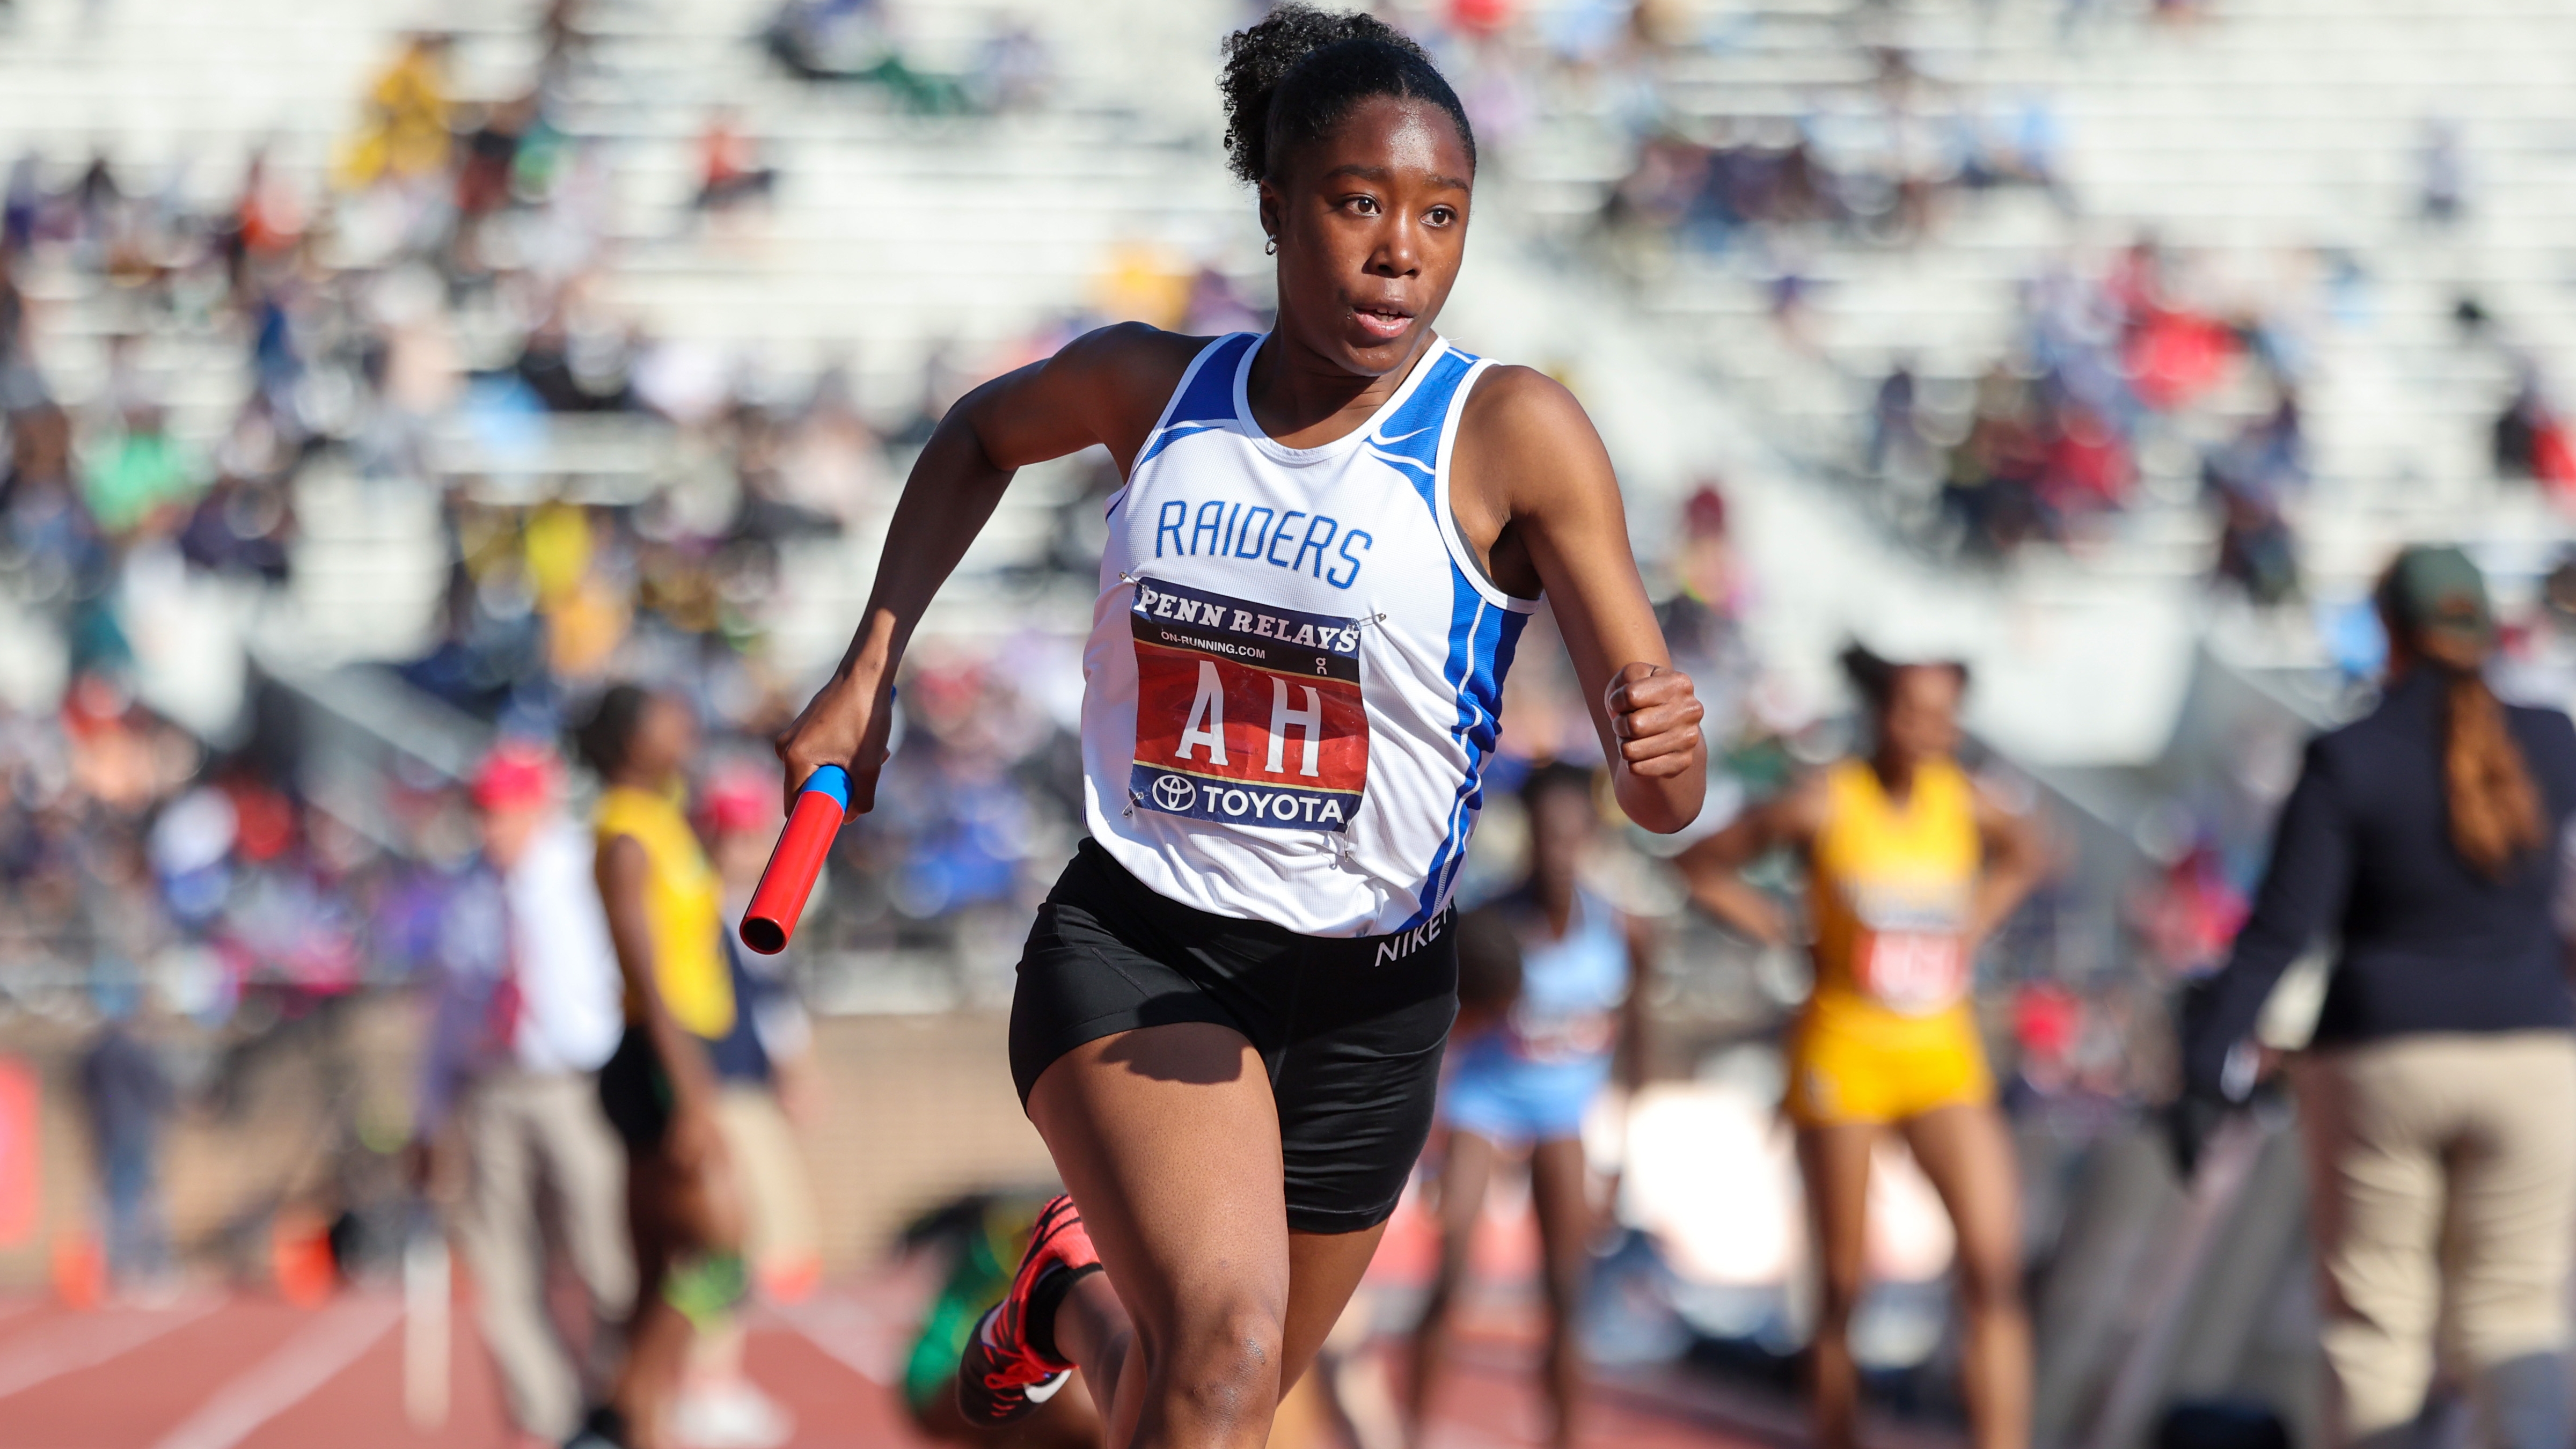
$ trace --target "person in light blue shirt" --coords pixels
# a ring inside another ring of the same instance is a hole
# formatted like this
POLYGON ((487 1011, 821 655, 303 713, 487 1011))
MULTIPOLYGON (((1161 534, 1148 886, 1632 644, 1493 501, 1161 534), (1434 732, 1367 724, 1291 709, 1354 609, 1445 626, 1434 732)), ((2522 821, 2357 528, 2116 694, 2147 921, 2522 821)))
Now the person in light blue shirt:
POLYGON ((1525 1151, 1543 1251, 1549 1314, 1547 1377, 1554 1409, 1554 1445, 1575 1444, 1581 1365, 1574 1333, 1595 1216, 1582 1137, 1583 1123, 1618 1068, 1632 1089, 1643 1075, 1642 998, 1649 957, 1640 926, 1578 880, 1601 826, 1592 770, 1558 762, 1535 769, 1520 790, 1530 834, 1530 872, 1516 888, 1460 921, 1461 1008, 1438 1108, 1447 1143, 1436 1199, 1444 1246, 1413 1346, 1412 1420, 1417 1432, 1427 1420, 1452 1304, 1464 1276, 1470 1240, 1498 1160, 1525 1151))

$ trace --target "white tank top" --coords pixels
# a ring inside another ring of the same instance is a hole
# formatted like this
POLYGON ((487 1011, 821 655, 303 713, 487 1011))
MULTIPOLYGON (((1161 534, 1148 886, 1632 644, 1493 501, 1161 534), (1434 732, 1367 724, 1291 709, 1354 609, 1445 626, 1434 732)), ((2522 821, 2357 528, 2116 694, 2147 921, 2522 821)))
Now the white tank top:
POLYGON ((1101 846, 1155 892, 1202 910, 1331 938, 1418 932, 1417 945, 1446 912, 1481 800, 1480 774, 1496 743, 1503 678, 1534 603, 1494 587, 1458 539, 1450 504, 1450 465, 1462 404, 1488 363, 1439 340, 1366 426, 1318 448, 1291 449, 1268 438, 1253 420, 1245 385, 1260 333, 1219 337, 1192 362, 1109 509, 1110 530, 1084 663, 1083 745, 1088 825, 1101 846))

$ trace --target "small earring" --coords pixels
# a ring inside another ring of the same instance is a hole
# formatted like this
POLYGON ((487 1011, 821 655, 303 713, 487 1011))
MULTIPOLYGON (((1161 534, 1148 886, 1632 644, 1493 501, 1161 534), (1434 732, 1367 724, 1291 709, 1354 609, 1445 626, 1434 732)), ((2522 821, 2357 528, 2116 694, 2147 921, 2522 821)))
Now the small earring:
POLYGON ((1278 242, 1276 236, 1269 236, 1265 242, 1265 255, 1276 255, 1278 248, 1278 242))

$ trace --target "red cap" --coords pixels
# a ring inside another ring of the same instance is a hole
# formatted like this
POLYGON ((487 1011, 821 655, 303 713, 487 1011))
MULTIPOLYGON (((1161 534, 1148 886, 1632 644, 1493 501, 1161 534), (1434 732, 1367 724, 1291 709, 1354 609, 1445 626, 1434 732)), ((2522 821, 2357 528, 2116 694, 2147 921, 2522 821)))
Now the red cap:
POLYGON ((540 808, 554 801, 557 791, 558 767, 551 750, 530 740, 507 740, 494 747, 481 762, 470 785, 471 798, 478 808, 492 810, 540 808))
POLYGON ((1693 538, 1725 535, 1727 531, 1727 506, 1723 496, 1714 485, 1703 483, 1686 501, 1684 507, 1684 524, 1686 535, 1693 538))
POLYGON ((2013 998, 2015 1035, 2024 1050, 2051 1062, 2066 1055, 2076 1044, 2084 1025, 2085 1006, 2081 997, 2060 984, 2036 982, 2024 984, 2013 998))
POLYGON ((723 771, 706 789, 704 803, 708 825, 715 834, 774 829, 780 821, 776 774, 746 767, 723 771))

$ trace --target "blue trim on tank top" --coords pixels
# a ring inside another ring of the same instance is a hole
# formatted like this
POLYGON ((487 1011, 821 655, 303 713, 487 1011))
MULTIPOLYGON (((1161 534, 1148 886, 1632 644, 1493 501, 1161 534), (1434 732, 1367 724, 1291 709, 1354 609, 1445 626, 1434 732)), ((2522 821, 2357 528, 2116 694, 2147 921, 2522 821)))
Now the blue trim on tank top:
POLYGON ((1493 606, 1453 562, 1453 615, 1444 678, 1457 702, 1457 719, 1450 732, 1468 759, 1449 811, 1447 828, 1428 868, 1417 911, 1396 929, 1409 929, 1432 920, 1447 899, 1462 866, 1467 837, 1482 807, 1482 771, 1499 738, 1500 691, 1529 615, 1493 606))
MULTIPOLYGON (((1452 618, 1443 678, 1458 706, 1450 734, 1466 756, 1466 766, 1448 812, 1445 832, 1427 867, 1416 910, 1397 930, 1411 929, 1432 921, 1446 900, 1462 865, 1467 836, 1482 805, 1481 773, 1499 734, 1499 685, 1510 664, 1527 615, 1493 606, 1452 556, 1452 618)), ((1370 438, 1370 453, 1412 484, 1436 530, 1441 530, 1437 485, 1440 451, 1459 389, 1481 358, 1451 345, 1429 364, 1438 370, 1370 438)))
POLYGON ((1379 422, 1365 443, 1371 456, 1392 467, 1411 485, 1427 509, 1436 509, 1436 472, 1440 445, 1458 387, 1478 359, 1451 344, 1424 365, 1435 369, 1395 413, 1379 422))
POLYGON ((1222 429, 1234 425, 1233 384, 1242 348, 1257 345, 1262 333, 1234 333, 1218 339, 1202 351, 1192 373, 1171 406, 1170 411, 1129 470, 1130 474, 1180 439, 1203 432, 1222 429))

